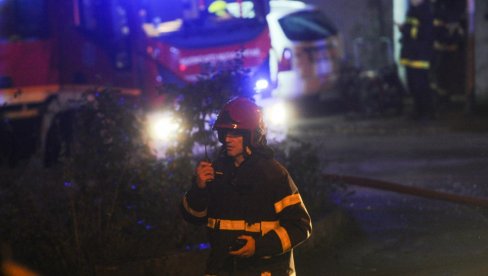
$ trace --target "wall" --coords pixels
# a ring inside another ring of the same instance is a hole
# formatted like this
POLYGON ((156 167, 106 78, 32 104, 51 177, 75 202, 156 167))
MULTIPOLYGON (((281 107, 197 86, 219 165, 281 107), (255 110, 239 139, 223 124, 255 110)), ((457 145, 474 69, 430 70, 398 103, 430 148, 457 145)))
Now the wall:
POLYGON ((477 104, 488 105, 488 32, 488 1, 484 0, 476 0, 475 13, 475 83, 475 98, 477 104))
MULTIPOLYGON (((407 0, 303 0, 303 1, 317 6, 336 24, 342 35, 347 60, 354 62, 354 42, 357 37, 375 37, 386 36, 393 42, 394 50, 394 57, 398 59, 399 49, 398 41, 399 35, 393 22, 402 23, 408 2, 407 0)), ((467 2, 471 1, 475 4, 474 28, 474 71, 475 69, 474 78, 474 92, 476 103, 484 105, 488 104, 488 61, 488 1, 484 0, 467 0, 467 2)), ((403 73, 400 66, 400 76, 403 73)), ((382 53, 375 53, 378 55, 384 54, 382 53)))
MULTIPOLYGON (((342 35, 345 50, 346 58, 352 62, 354 58, 353 51, 355 40, 360 37, 370 37, 377 38, 383 36, 392 39, 393 33, 392 24, 393 26, 392 4, 392 0, 304 0, 304 2, 315 5, 321 9, 337 26, 342 35)), ((384 53, 376 53, 377 56, 386 54, 384 53)))

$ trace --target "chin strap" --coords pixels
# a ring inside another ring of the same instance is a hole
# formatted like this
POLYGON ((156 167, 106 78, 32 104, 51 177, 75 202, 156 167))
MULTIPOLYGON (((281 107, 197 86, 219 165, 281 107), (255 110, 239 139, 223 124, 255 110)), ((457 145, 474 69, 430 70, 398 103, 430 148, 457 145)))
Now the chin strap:
POLYGON ((249 157, 252 153, 252 151, 250 147, 248 146, 246 146, 245 148, 245 152, 249 157))

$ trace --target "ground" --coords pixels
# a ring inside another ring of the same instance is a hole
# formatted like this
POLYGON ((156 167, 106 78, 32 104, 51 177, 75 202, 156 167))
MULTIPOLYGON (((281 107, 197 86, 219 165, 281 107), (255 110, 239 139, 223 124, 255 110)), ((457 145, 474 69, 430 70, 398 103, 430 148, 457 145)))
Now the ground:
MULTIPOLYGON (((348 186, 355 193, 336 203, 353 222, 348 225, 355 230, 346 232, 334 246, 325 246, 321 250, 297 254, 297 275, 488 275, 488 208, 355 186, 348 186)), ((296 125, 292 132, 311 141, 318 141, 325 173, 348 175, 388 181, 409 186, 461 195, 478 197, 488 201, 488 187, 485 182, 488 177, 488 117, 465 114, 462 108, 440 114, 438 120, 421 122, 408 120, 405 116, 373 118, 330 116, 305 120, 296 125)))

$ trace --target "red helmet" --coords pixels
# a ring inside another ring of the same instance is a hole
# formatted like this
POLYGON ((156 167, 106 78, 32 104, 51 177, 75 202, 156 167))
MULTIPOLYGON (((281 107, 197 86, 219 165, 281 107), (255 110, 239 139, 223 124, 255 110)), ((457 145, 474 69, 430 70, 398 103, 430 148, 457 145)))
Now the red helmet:
MULTIPOLYGON (((265 130, 261 108, 249 99, 240 97, 231 100, 224 105, 215 122, 213 128, 215 130, 242 130, 248 132, 250 141, 249 141, 252 146, 256 146, 265 142, 265 130)), ((223 137, 219 135, 219 139, 222 142, 223 137)))

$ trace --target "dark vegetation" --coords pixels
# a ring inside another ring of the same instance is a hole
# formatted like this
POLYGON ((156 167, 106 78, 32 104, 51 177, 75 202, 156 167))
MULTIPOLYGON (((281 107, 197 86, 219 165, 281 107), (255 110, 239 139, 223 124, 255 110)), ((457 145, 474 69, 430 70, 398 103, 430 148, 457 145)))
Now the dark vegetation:
MULTIPOLYGON (((72 139, 67 143, 61 143, 58 159, 48 169, 39 165, 35 156, 15 167, 2 168, 0 191, 0 241, 10 254, 11 258, 46 275, 94 275, 97 267, 114 265, 157 257, 198 247, 205 239, 204 230, 185 223, 180 217, 179 203, 184 192, 189 186, 195 163, 204 156, 193 152, 194 145, 205 144, 210 152, 217 152, 217 141, 207 126, 211 124, 212 116, 232 95, 251 96, 252 91, 242 84, 248 73, 240 68, 240 62, 236 62, 224 68, 217 68, 197 82, 182 87, 169 85, 161 88, 166 96, 167 107, 180 115, 184 126, 181 137, 186 137, 174 148, 169 150, 164 158, 158 160, 147 145, 144 116, 139 102, 128 99, 115 90, 108 89, 88 91, 79 107, 70 112, 72 139)), ((329 199, 330 192, 340 187, 331 183, 322 183, 320 176, 321 165, 313 146, 290 136, 285 142, 273 146, 279 159, 287 166, 297 183, 312 215, 317 217, 333 207, 329 199)))

